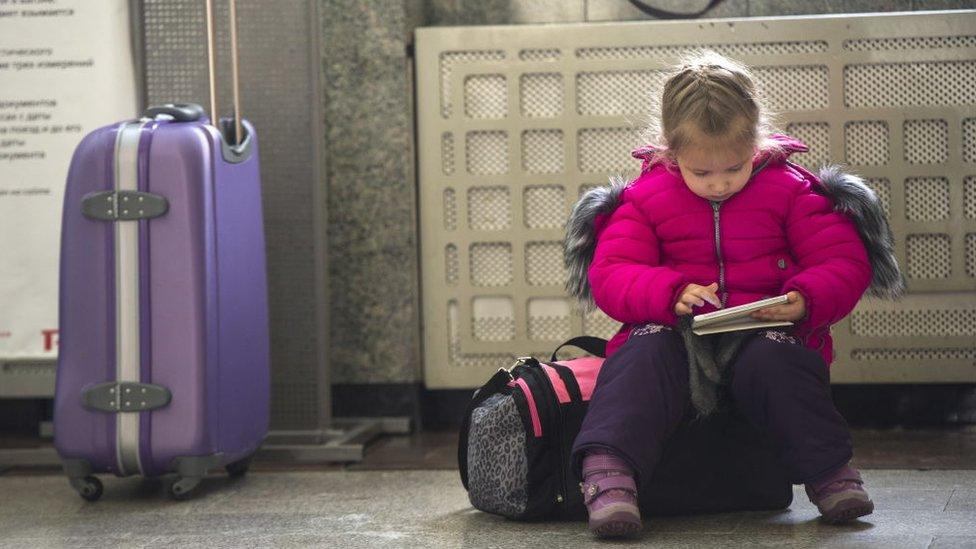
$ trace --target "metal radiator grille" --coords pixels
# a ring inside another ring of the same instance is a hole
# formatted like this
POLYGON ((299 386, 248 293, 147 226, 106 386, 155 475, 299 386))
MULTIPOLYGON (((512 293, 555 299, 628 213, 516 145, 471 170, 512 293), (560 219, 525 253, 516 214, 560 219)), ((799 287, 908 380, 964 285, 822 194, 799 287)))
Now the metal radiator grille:
POLYGON ((976 78, 976 61, 940 61, 942 62, 878 63, 846 66, 844 70, 845 106, 866 108, 877 107, 922 107, 964 105, 971 96, 971 84, 976 78))
POLYGON ((889 128, 886 121, 860 121, 848 122, 845 126, 846 161, 852 165, 867 166, 880 166, 888 163, 890 147, 889 128))
POLYGON ((562 93, 563 89, 562 75, 557 73, 536 73, 523 75, 520 79, 520 91, 519 95, 522 115, 526 117, 554 117, 560 115, 562 111, 563 99, 562 93))
POLYGON ((584 333, 608 337, 619 325, 598 311, 583 315, 563 292, 566 275, 561 253, 564 221, 579 195, 616 173, 632 178, 641 165, 629 156, 630 149, 641 144, 640 133, 666 67, 700 47, 707 47, 751 65, 783 128, 810 145, 810 152, 793 158, 810 169, 838 161, 863 176, 875 191, 895 233, 896 255, 908 279, 910 295, 898 304, 864 298, 849 318, 833 328, 837 356, 832 375, 835 381, 975 381, 976 297, 976 76, 976 14, 944 13, 722 21, 721 26, 687 22, 419 29, 417 44, 419 146, 427 384, 431 387, 472 387, 515 355, 543 355, 568 336, 584 333), (698 37, 702 46, 687 43, 689 34, 698 37))
POLYGON ((677 57, 687 54, 700 48, 708 48, 724 55, 735 57, 741 56, 764 55, 781 55, 826 52, 828 45, 827 41, 801 41, 795 42, 725 43, 711 43, 676 45, 587 47, 576 49, 576 56, 582 59, 646 59, 660 56, 677 57))
POLYGON ((829 124, 825 122, 802 122, 786 125, 786 132, 807 144, 810 149, 807 154, 797 156, 797 162, 811 170, 816 170, 821 166, 829 162, 830 141, 829 124))

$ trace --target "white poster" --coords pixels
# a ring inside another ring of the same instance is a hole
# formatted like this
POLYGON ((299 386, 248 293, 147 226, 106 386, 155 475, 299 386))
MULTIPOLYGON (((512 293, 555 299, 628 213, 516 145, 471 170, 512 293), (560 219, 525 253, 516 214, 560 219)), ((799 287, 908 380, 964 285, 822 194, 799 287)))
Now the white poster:
POLYGON ((127 0, 0 0, 0 360, 55 358, 57 351, 58 266, 62 201, 66 175, 73 150, 84 134, 112 122, 136 117, 137 93, 131 44, 127 0))

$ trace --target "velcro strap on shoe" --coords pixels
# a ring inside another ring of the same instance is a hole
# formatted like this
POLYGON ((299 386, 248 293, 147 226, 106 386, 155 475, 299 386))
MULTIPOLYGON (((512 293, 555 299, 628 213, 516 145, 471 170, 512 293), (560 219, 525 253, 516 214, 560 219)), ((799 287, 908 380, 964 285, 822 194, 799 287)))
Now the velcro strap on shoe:
POLYGON ((596 480, 582 483, 581 489, 584 496, 584 502, 587 506, 597 497, 608 490, 617 489, 625 490, 632 493, 636 496, 637 492, 637 488, 633 478, 625 475, 614 475, 604 477, 596 480))
POLYGON ((859 484, 863 484, 863 480, 858 470, 850 467, 845 467, 840 475, 833 479, 833 482, 844 481, 850 481, 855 482, 859 484))
POLYGON ((834 484, 840 482, 853 482, 859 485, 863 485, 863 480, 858 470, 849 466, 844 466, 833 474, 816 483, 816 485, 811 487, 813 493, 818 495, 824 490, 834 484))
POLYGON ((832 483, 842 481, 852 481, 860 483, 863 483, 859 471, 849 466, 843 466, 821 482, 826 483, 832 483))

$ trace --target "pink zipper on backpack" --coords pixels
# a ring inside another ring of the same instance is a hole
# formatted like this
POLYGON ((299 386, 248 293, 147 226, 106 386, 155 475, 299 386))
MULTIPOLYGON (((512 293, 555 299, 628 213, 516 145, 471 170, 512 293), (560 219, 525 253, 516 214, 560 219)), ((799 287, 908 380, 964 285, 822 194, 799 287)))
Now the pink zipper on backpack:
POLYGON ((541 437, 543 433, 540 418, 533 394, 524 379, 520 378, 508 383, 509 387, 518 387, 523 393, 526 399, 528 405, 531 421, 533 428, 533 433, 536 438, 541 437))

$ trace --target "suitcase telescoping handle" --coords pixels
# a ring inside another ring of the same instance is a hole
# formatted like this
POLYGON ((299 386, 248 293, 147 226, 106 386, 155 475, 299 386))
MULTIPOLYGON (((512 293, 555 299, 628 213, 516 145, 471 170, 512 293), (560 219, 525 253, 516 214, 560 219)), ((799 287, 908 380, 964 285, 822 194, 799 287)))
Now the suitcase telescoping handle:
MULTIPOLYGON (((239 72, 237 26, 236 0, 229 0, 230 35, 231 43, 231 55, 232 85, 234 116, 234 127, 233 146, 240 145, 242 131, 240 105, 239 72)), ((219 114, 217 108, 216 73, 216 53, 215 46, 216 36, 214 18, 214 0, 205 0, 206 6, 207 41, 210 100, 210 123, 220 131, 219 120, 219 114)))

